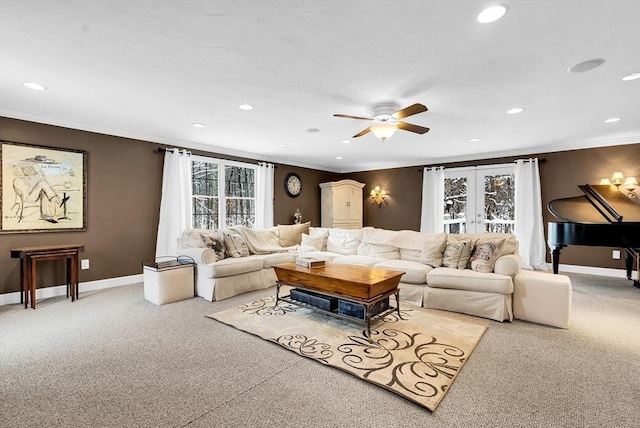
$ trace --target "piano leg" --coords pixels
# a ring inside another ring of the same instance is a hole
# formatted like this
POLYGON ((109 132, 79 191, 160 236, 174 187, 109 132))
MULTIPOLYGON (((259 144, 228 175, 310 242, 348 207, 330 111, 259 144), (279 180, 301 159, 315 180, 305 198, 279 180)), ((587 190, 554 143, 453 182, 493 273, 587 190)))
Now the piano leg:
POLYGON ((636 249, 630 248, 626 248, 625 257, 625 261, 627 274, 627 278, 633 281, 633 286, 640 288, 640 252, 636 249), (638 273, 638 280, 633 280, 632 273, 634 264, 638 273))
POLYGON ((552 260, 553 272, 554 274, 558 274, 559 268, 560 252, 562 248, 562 246, 556 246, 552 251, 552 260))

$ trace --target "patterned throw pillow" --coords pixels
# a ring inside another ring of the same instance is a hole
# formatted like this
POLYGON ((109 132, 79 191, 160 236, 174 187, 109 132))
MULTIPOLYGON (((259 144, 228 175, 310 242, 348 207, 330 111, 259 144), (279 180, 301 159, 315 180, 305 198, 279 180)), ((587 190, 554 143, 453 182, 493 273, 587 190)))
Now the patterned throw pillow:
POLYGON ((224 236, 224 242, 226 249, 230 256, 235 258, 246 257, 250 255, 250 253, 246 242, 242 236, 236 233, 232 232, 223 232, 224 236))
POLYGON ((227 257, 227 254, 224 241, 224 237, 221 231, 216 230, 208 234, 201 234, 201 238, 203 243, 205 247, 212 249, 215 253, 216 257, 216 261, 221 260, 227 257))
POLYGON ((471 247, 471 238, 461 238, 450 234, 447 238, 447 243, 443 255, 442 266, 457 269, 465 269, 470 257, 471 247))
POLYGON ((473 255, 471 257, 471 268, 475 271, 487 273, 490 273, 494 271, 495 262, 502 252, 502 248, 508 238, 499 238, 497 239, 481 239, 476 242, 476 244, 473 255))
POLYGON ((443 258, 443 254, 446 248, 447 240, 447 235, 443 234, 433 234, 424 243, 420 255, 420 263, 434 267, 438 267, 442 266, 443 258))

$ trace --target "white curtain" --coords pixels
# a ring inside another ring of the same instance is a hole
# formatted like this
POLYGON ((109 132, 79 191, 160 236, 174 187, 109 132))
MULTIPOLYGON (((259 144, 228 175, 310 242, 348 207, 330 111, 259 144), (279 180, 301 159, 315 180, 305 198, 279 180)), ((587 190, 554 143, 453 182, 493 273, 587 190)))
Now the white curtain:
POLYGON ((161 201, 156 250, 156 257, 178 255, 177 240, 185 229, 191 228, 192 219, 191 161, 189 152, 176 149, 167 149, 165 153, 161 201))
POLYGON ((444 228, 444 167, 436 167, 431 169, 425 168, 423 174, 422 203, 421 219, 420 232, 434 233, 443 232, 444 228))
POLYGON ((255 227, 259 229, 265 229, 274 226, 274 206, 273 202, 274 198, 274 165, 267 163, 259 163, 257 172, 256 185, 256 216, 255 227))
POLYGON ((545 261, 546 251, 546 245, 544 239, 544 228, 542 214, 542 203, 538 158, 525 160, 517 160, 515 168, 515 235, 519 244, 519 251, 522 258, 522 268, 529 269, 549 270, 545 261))

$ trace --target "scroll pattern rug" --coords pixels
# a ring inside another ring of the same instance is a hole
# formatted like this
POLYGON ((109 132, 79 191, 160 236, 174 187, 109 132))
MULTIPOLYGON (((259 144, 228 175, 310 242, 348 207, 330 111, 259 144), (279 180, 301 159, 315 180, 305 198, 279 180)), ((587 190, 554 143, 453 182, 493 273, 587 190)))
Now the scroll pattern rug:
POLYGON ((313 359, 323 364, 338 368, 379 386, 387 389, 432 411, 436 408, 485 332, 487 327, 486 320, 438 311, 429 310, 406 304, 401 304, 401 320, 396 311, 371 327, 372 343, 365 338, 366 327, 349 321, 335 318, 284 302, 274 307, 275 297, 268 297, 237 307, 209 315, 209 317, 277 344, 302 356, 313 359))

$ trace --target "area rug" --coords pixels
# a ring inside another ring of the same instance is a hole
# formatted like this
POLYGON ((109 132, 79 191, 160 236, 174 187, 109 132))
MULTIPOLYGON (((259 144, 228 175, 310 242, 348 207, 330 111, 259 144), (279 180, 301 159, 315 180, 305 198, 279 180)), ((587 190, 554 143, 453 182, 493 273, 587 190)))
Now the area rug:
POLYGON ((486 330, 487 324, 486 320, 422 308, 407 304, 401 304, 401 320, 396 311, 371 326, 371 343, 366 337, 366 327, 359 324, 325 315, 281 301, 274 308, 275 297, 268 297, 237 307, 209 315, 213 319, 277 344, 300 355, 342 370, 395 393, 432 411, 436 408, 450 387, 486 330))

